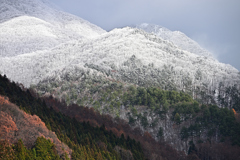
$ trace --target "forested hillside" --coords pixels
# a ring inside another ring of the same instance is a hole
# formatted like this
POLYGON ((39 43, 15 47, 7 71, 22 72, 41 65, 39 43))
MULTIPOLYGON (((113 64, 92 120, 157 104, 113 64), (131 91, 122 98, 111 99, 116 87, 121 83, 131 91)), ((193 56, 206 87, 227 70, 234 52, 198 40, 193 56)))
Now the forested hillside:
MULTIPOLYGON (((187 152, 189 156, 174 150, 164 142, 164 135, 163 125, 158 132, 159 142, 156 142, 148 132, 143 133, 140 129, 133 129, 124 122, 118 118, 113 119, 109 116, 103 116, 91 109, 74 105, 68 105, 51 97, 45 97, 45 100, 37 99, 35 93, 26 89, 24 91, 16 84, 8 80, 5 76, 0 76, 0 94, 4 96, 9 97, 9 101, 15 104, 28 113, 38 115, 45 123, 49 130, 54 131, 60 140, 68 145, 73 150, 72 155, 72 159, 79 159, 83 157, 98 159, 159 159, 163 158, 170 159, 183 159, 194 158, 205 159, 209 158, 216 159, 235 159, 239 158, 240 150, 239 145, 240 125, 236 120, 238 113, 235 111, 217 107, 212 105, 200 105, 190 97, 184 94, 175 93, 175 98, 166 97, 167 104, 164 110, 164 105, 159 108, 152 108, 150 104, 144 100, 129 100, 136 96, 144 99, 141 95, 135 96, 141 92, 137 90, 135 94, 129 93, 127 102, 133 105, 146 105, 154 112, 160 115, 163 119, 167 112, 171 113, 171 120, 175 128, 179 131, 182 143, 185 141, 189 147, 187 152), (191 120, 192 124, 186 124, 188 120, 191 120), (207 134, 207 140, 201 139, 207 134), (214 140, 217 133, 219 140, 214 140)), ((128 122, 132 125, 138 121, 141 123, 149 125, 146 119, 133 109, 130 114, 128 122)), ((156 92, 150 96, 153 98, 162 92, 159 90, 153 89, 156 92)), ((174 92, 162 91, 163 94, 170 95, 174 92)), ((148 89, 145 93, 150 93, 152 89, 148 89)), ((161 104, 161 101, 153 101, 153 102, 161 104)), ((33 152, 29 150, 28 153, 33 152)))
POLYGON ((227 129, 235 128, 236 124, 232 108, 238 112, 239 110, 240 95, 238 89, 234 86, 225 88, 222 86, 217 92, 221 92, 217 97, 221 103, 217 106, 221 108, 215 109, 217 105, 207 101, 211 98, 214 102, 214 98, 206 95, 203 91, 198 93, 207 98, 202 100, 196 99, 194 100, 187 91, 165 90, 158 87, 149 86, 140 86, 129 83, 125 83, 111 79, 106 79, 94 72, 88 74, 85 72, 78 73, 79 70, 73 73, 66 73, 66 75, 57 79, 51 79, 40 83, 36 86, 31 86, 42 96, 47 96, 52 95, 57 99, 61 101, 66 101, 67 105, 74 104, 81 106, 85 106, 96 109, 102 114, 106 114, 123 119, 129 123, 134 128, 139 127, 143 133, 148 131, 155 140, 159 140, 159 131, 163 135, 161 139, 163 139, 177 149, 187 152, 190 146, 188 142, 192 140, 191 136, 185 136, 185 141, 181 140, 182 129, 190 128, 187 135, 191 134, 190 130, 197 130, 194 134, 194 142, 197 143, 199 141, 207 142, 209 136, 217 142, 223 139, 221 136, 230 136, 232 140, 239 141, 237 136, 238 132, 228 132, 231 136, 222 132, 227 129), (176 114, 180 119, 176 126, 174 119, 176 114), (208 118, 208 113, 214 114, 208 118), (211 125, 204 126, 203 123, 211 125), (211 131, 211 135, 207 133, 211 131), (213 117, 215 120, 211 121, 213 117))
MULTIPOLYGON (((94 112, 93 113, 89 112, 90 116, 87 116, 88 120, 91 120, 91 116, 98 115, 93 120, 97 118, 102 119, 102 124, 99 128, 97 124, 95 128, 88 122, 80 122, 73 118, 66 116, 60 112, 56 112, 51 106, 49 109, 44 101, 38 98, 33 97, 29 90, 23 91, 24 87, 22 85, 22 89, 15 83, 10 81, 4 76, 0 76, 0 94, 4 96, 9 97, 9 101, 18 105, 21 109, 30 114, 39 116, 49 129, 55 132, 58 137, 61 141, 65 143, 73 150, 72 155, 72 159, 83 159, 87 158, 102 159, 158 159, 162 157, 169 159, 175 159, 181 155, 182 158, 185 159, 183 153, 178 152, 167 145, 159 144, 152 139, 150 135, 146 133, 143 137, 140 133, 139 130, 135 130, 136 135, 136 139, 140 140, 141 143, 129 137, 127 132, 125 135, 121 133, 117 136, 112 133, 117 131, 105 130, 107 129, 104 124, 105 122, 109 122, 113 123, 111 118, 102 117, 98 114, 94 112)), ((86 117, 82 117, 83 120, 87 120, 86 117)), ((77 116, 81 118, 81 114, 77 116)), ((117 128, 118 124, 114 124, 117 128)), ((90 110, 86 108, 83 110, 90 110)))
MULTIPOLYGON (((49 140, 49 143, 46 142, 46 145, 44 149, 52 149, 51 153, 53 151, 55 156, 69 157, 71 155, 72 151, 68 146, 60 141, 55 133, 51 131, 49 131, 44 122, 42 122, 40 118, 38 116, 34 115, 30 115, 23 111, 17 106, 8 101, 8 99, 9 98, 0 96, 0 139, 6 141, 1 141, 1 142, 3 146, 2 150, 7 149, 6 147, 11 144, 16 144, 21 140, 26 147, 30 149, 34 148, 36 146, 36 142, 39 137, 42 137, 49 140)), ((29 152, 23 154, 30 154, 34 151, 33 150, 29 150, 29 152)), ((45 151, 42 151, 36 150, 40 152, 45 152, 45 151)), ((28 156, 32 157, 32 155, 28 156)), ((16 151, 16 149, 13 150, 16 151)))
POLYGON ((120 137, 116 137, 112 132, 106 130, 104 126, 100 127, 93 127, 88 123, 80 123, 75 120, 77 119, 72 119, 69 117, 65 116, 59 112, 55 112, 52 108, 47 107, 44 101, 34 98, 29 91, 22 91, 14 82, 12 83, 5 77, 0 76, 0 94, 4 96, 9 97, 9 101, 18 105, 21 109, 30 114, 39 116, 41 119, 51 131, 54 131, 60 140, 65 143, 73 150, 72 155, 72 159, 85 159, 89 158, 100 159, 125 159, 124 157, 131 159, 144 159, 143 152, 140 143, 130 138, 125 139, 124 136, 120 137))
POLYGON ((15 145, 11 145, 7 140, 1 140, 0 143, 0 159, 3 160, 16 160, 14 159, 20 160, 24 160, 24 159, 28 160, 37 159, 41 160, 50 159, 54 160, 69 159, 68 155, 67 154, 63 155, 60 157, 57 153, 56 149, 54 145, 51 141, 46 139, 43 137, 38 137, 35 143, 34 147, 29 149, 24 146, 23 142, 20 138, 19 140, 15 145))

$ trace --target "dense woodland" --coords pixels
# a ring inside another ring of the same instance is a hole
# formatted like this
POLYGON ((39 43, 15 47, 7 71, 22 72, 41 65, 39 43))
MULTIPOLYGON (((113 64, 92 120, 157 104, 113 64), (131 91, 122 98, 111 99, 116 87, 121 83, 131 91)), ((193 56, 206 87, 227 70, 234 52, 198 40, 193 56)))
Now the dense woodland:
POLYGON ((58 137, 61 141, 66 143, 73 151, 72 155, 72 159, 120 159, 125 156, 136 159, 144 159, 143 152, 140 143, 134 140, 129 138, 129 137, 125 139, 123 135, 121 137, 117 137, 111 132, 106 130, 104 126, 98 127, 93 127, 88 123, 82 122, 84 123, 77 122, 76 120, 64 115, 59 112, 54 111, 53 108, 48 108, 45 103, 45 102, 40 99, 34 98, 29 91, 22 91, 14 82, 12 83, 5 77, 1 77, 1 85, 0 94, 9 97, 10 102, 17 104, 22 109, 28 113, 38 115, 45 123, 48 128, 56 133, 58 137), (120 147, 121 152, 118 151, 120 147))
POLYGON ((20 138, 19 140, 15 145, 11 145, 7 140, 1 140, 0 143, 0 159, 3 160, 15 160, 13 159, 20 160, 42 160, 53 159, 57 160, 64 159, 69 159, 67 155, 60 157, 57 153, 55 146, 51 141, 46 139, 43 137, 38 137, 35 143, 35 145, 34 147, 29 149, 25 147, 22 140, 20 138))
MULTIPOLYGON (((167 159, 174 159, 180 155, 184 158, 184 154, 179 153, 167 145, 165 146, 161 146, 154 141, 148 133, 143 138, 138 129, 134 130, 139 141, 141 138, 142 142, 148 143, 145 146, 138 141, 133 139, 128 136, 124 136, 124 134, 120 134, 120 137, 113 134, 113 131, 107 131, 104 125, 98 127, 94 127, 88 122, 78 122, 75 118, 71 118, 65 115, 60 112, 56 112, 51 106, 51 108, 47 107, 46 103, 39 98, 33 97, 29 90, 23 91, 18 85, 13 82, 10 82, 5 76, 1 76, 0 94, 9 97, 10 102, 17 104, 23 110, 28 113, 38 115, 45 123, 48 128, 56 133, 61 141, 65 142, 69 147, 73 149, 72 159, 85 159, 89 158, 100 159, 126 159, 126 157, 130 159, 151 159, 152 153, 155 149, 156 155, 154 154, 155 157, 170 157, 167 159), (162 147, 162 152, 163 153, 159 154, 157 149, 161 149, 159 148, 162 147), (143 151, 142 147, 145 147, 145 150, 143 151), (153 141, 152 145, 149 141, 153 141)), ((109 117, 101 117, 100 114, 96 114, 87 108, 79 107, 86 111, 88 119, 91 117, 93 118, 98 115, 97 119, 103 118, 102 123, 109 121, 108 125, 113 120, 109 117)))
MULTIPOLYGON (((209 128, 209 141, 204 143, 200 141, 197 145, 190 141, 190 146, 187 157, 183 152, 178 152, 163 142, 156 142, 149 133, 143 133, 137 128, 133 129, 125 122, 120 120, 119 118, 113 119, 108 116, 104 116, 93 110, 75 105, 71 105, 67 106, 63 101, 62 103, 51 97, 45 97, 45 99, 37 98, 36 94, 20 85, 9 81, 6 76, 0 76, 0 95, 8 97, 11 102, 17 105, 26 112, 33 115, 38 115, 45 123, 48 128, 56 133, 59 139, 64 142, 73 150, 71 159, 162 159, 238 159, 240 156, 240 141, 239 137, 240 133, 240 125, 236 120, 238 113, 233 110, 229 110, 225 108, 219 108, 213 105, 200 105, 185 94, 163 91, 164 95, 169 95, 166 99, 167 105, 162 105, 158 108, 151 104, 163 104, 155 99, 156 94, 151 94, 151 89, 137 91, 135 95, 141 98, 130 101, 125 101, 130 104, 144 104, 150 107, 154 111, 164 115, 164 110, 160 109, 165 106, 165 110, 173 109, 173 114, 172 118, 177 125, 183 123, 188 119, 192 119, 193 125, 181 129, 181 136, 183 140, 189 137, 194 137, 199 135, 201 130, 205 128, 209 128), (211 141, 211 135, 217 132, 221 135, 221 143, 215 143, 211 141), (144 100, 144 96, 138 94, 146 91, 151 98, 144 100), (172 93, 176 96, 171 98, 172 93)), ((6 152, 1 152, 1 156, 17 157, 20 154, 16 148, 17 144, 12 146, 5 141, 1 141, 1 147, 6 147, 6 152)), ((24 152, 24 157, 32 157, 37 153, 36 148, 25 148, 19 139, 19 144, 24 152)), ((53 145, 47 140, 39 138, 43 142, 52 147, 44 152, 56 157, 51 159, 60 158, 55 153, 53 145)), ((163 135, 159 129, 159 136, 163 135)))

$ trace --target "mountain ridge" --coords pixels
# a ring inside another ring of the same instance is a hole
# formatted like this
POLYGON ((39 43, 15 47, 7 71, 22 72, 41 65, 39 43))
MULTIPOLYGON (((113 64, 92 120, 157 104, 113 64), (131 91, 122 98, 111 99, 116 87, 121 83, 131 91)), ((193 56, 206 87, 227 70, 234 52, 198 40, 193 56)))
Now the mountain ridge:
MULTIPOLYGON (((125 61, 134 55, 138 58, 140 58, 144 65, 154 64, 156 69, 157 68, 161 69, 164 65, 169 66, 167 65, 173 66, 176 73, 181 75, 180 70, 188 70, 189 73, 192 72, 193 76, 198 69, 202 70, 206 74, 211 73, 211 76, 218 73, 220 77, 225 77, 231 81, 238 78, 238 71, 234 68, 228 65, 221 63, 214 59, 196 55, 180 49, 167 41, 161 39, 154 35, 150 35, 143 31, 131 28, 125 28, 121 29, 116 29, 102 35, 91 40, 79 41, 75 41, 58 46, 49 51, 43 51, 38 53, 19 56, 11 58, 2 58, 2 68, 9 70, 7 71, 2 70, 2 72, 6 73, 8 72, 9 76, 20 74, 29 74, 24 72, 24 70, 34 70, 41 73, 41 69, 34 67, 36 62, 48 70, 47 73, 51 74, 51 71, 54 71, 53 68, 60 69, 56 66, 62 66, 61 69, 75 65, 83 67, 87 64, 93 64, 104 68, 105 72, 109 72, 109 70, 114 70, 114 68, 118 70, 122 68, 125 61), (7 64, 13 63, 16 64, 16 69, 4 68, 7 64), (24 66, 22 63, 27 63, 26 59, 29 59, 29 64, 24 66), (17 63, 17 61, 22 61, 21 63, 17 63), (191 65, 192 71, 189 70, 191 65), (32 60, 30 59, 36 59, 37 61, 32 60), (46 61, 51 62, 46 64, 46 61), (21 67, 23 71, 19 70, 21 67), (48 57, 51 59, 46 59, 48 57), (215 70, 214 72, 210 70, 215 70)), ((23 83, 27 86, 31 85, 31 79, 27 78, 30 82, 29 84, 23 83)))
POLYGON ((149 33, 152 33, 160 37, 173 43, 182 49, 190 52, 201 56, 205 56, 209 58, 213 58, 213 57, 212 53, 208 52, 207 50, 202 48, 199 44, 187 36, 183 33, 179 31, 172 31, 164 27, 157 25, 145 23, 144 23, 133 26, 140 29, 141 29, 149 33))

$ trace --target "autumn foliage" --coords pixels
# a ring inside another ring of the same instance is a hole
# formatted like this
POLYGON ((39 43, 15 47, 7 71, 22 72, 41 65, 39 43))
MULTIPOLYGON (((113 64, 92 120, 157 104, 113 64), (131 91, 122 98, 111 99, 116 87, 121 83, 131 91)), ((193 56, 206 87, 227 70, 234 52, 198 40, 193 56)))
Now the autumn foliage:
MULTIPOLYGON (((189 151, 190 155, 188 156, 182 152, 178 152, 163 141, 159 142, 155 141, 148 132, 144 133, 138 128, 132 128, 123 120, 116 118, 114 119, 107 115, 102 115, 91 108, 82 107, 77 105, 73 105, 67 106, 65 102, 60 102, 52 97, 47 97, 40 99, 34 92, 29 90, 23 91, 14 82, 10 82, 7 78, 0 75, 0 94, 9 98, 10 103, 5 103, 6 97, 0 109, 2 120, 1 126, 3 135, 9 138, 12 142, 16 142, 16 139, 21 138, 27 147, 33 143, 33 137, 41 136, 46 138, 56 145, 56 151, 62 144, 60 140, 68 145, 72 150, 72 159, 125 159, 130 159, 143 160, 147 159, 152 160, 160 160, 164 159, 168 160, 183 159, 218 159, 218 157, 231 159, 235 159, 239 158, 239 147, 224 143, 219 144, 203 143, 198 145, 198 147, 194 147, 189 151), (59 139, 54 139, 57 135, 59 139), (12 103, 17 104, 17 106, 12 104, 12 103)), ((65 151, 68 151, 66 146, 65 151)))
POLYGON ((1 102, 0 107, 0 132, 1 138, 2 140, 6 139, 12 144, 17 143, 18 140, 21 139, 23 140, 25 146, 29 148, 33 147, 35 142, 38 137, 43 137, 50 140, 56 145, 57 152, 61 155, 67 152, 67 154, 71 154, 71 149, 57 138, 56 134, 48 130, 48 129, 38 116, 34 115, 32 116, 21 110, 15 105, 11 103, 5 98, 1 96, 0 97, 1 102))
POLYGON ((4 97, 0 95, 0 105, 9 104, 9 101, 7 97, 4 97))
POLYGON ((240 113, 238 113, 234 110, 236 109, 232 109, 236 119, 239 124, 240 122, 240 113))
MULTIPOLYGON (((35 115, 45 123, 45 126, 49 132, 49 130, 54 131, 60 140, 68 145, 72 150, 71 159, 86 159, 119 160, 121 159, 120 154, 117 150, 114 150, 114 147, 119 146, 120 148, 124 148, 128 153, 129 149, 127 148, 131 148, 135 151, 133 152, 134 159, 144 159, 143 153, 139 143, 137 143, 132 139, 128 139, 128 141, 124 139, 118 138, 111 132, 106 131, 104 126, 98 127, 94 127, 89 124, 84 122, 82 123, 76 121, 76 120, 62 114, 62 113, 54 111, 52 107, 48 108, 45 102, 38 98, 33 97, 31 93, 28 89, 24 91, 16 84, 14 82, 10 82, 7 78, 0 75, 0 95, 9 97, 9 102, 16 104, 18 109, 17 111, 9 107, 2 107, 4 111, 10 108, 9 115, 13 111, 15 111, 11 114, 16 114, 16 117, 25 117, 21 112, 31 114, 32 118, 37 118, 33 115, 35 115)), ((21 131, 26 133, 26 135, 29 130, 31 132, 35 130, 34 125, 26 130, 21 131)), ((36 129, 40 131, 40 133, 44 132, 44 128, 40 127, 36 129)), ((54 141, 54 137, 47 138, 47 136, 43 134, 48 140, 54 141)), ((19 121, 23 126, 31 122, 24 122, 19 121)), ((62 151, 66 152, 67 150, 62 147, 62 151)), ((23 138, 24 143, 29 140, 23 138)), ((15 120, 14 121, 17 127, 19 126, 15 120)), ((38 122, 34 122, 37 124, 41 126, 38 122)), ((57 150, 58 146, 55 144, 57 150)), ((66 157, 64 154, 62 158, 66 157)))
POLYGON ((8 140, 4 139, 6 140, 0 140, 0 159, 3 160, 13 160, 15 157, 14 151, 11 144, 10 144, 8 140))

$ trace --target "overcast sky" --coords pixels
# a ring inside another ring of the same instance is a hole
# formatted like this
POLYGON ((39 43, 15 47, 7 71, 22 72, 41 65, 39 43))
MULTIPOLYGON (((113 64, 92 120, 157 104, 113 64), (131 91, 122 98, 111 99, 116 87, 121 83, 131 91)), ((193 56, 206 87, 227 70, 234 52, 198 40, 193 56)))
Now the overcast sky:
POLYGON ((212 52, 219 61, 230 64, 240 71, 240 0, 50 0, 61 9, 91 22, 108 31, 117 28, 135 24, 148 23, 160 25, 173 31, 178 30, 184 33, 191 38, 199 43, 204 48, 212 52))

